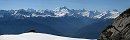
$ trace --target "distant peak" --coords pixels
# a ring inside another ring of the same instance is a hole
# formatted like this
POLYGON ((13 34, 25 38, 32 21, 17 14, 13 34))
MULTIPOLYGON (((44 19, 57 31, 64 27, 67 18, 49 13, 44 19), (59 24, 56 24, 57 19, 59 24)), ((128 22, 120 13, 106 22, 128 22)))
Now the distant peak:
POLYGON ((59 8, 61 9, 69 9, 65 6, 61 7, 59 8))
POLYGON ((54 10, 58 10, 67 9, 67 10, 69 9, 65 6, 61 7, 58 7, 54 10))
POLYGON ((118 12, 118 10, 117 9, 113 9, 113 11, 118 12))
POLYGON ((84 8, 81 10, 85 11, 89 11, 87 9, 84 8))

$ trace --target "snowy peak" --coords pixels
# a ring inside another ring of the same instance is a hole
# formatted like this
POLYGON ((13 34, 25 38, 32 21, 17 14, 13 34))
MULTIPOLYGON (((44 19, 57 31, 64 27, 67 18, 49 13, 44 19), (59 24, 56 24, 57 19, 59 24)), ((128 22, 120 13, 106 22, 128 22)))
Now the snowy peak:
POLYGON ((61 9, 69 9, 65 6, 61 7, 59 8, 61 9))
POLYGON ((101 12, 97 15, 93 17, 98 18, 109 19, 113 19, 119 16, 120 14, 120 12, 118 10, 114 9, 113 11, 108 11, 110 10, 107 11, 101 12))
POLYGON ((120 12, 118 10, 114 9, 114 10, 109 12, 108 14, 107 12, 105 19, 108 18, 115 18, 119 16, 120 14, 120 12))
POLYGON ((56 15, 56 17, 60 17, 64 16, 70 12, 68 11, 69 9, 65 6, 62 7, 56 8, 56 9, 52 11, 54 11, 54 15, 56 15))
POLYGON ((118 12, 119 12, 117 9, 113 9, 113 11, 118 12))
POLYGON ((81 15, 85 17, 85 16, 88 17, 89 17, 89 13, 90 13, 88 10, 84 9, 81 11, 81 15))
POLYGON ((69 10, 66 6, 62 6, 64 7, 58 7, 52 11, 58 11, 69 10))
POLYGON ((29 8, 25 11, 30 12, 36 12, 36 10, 31 8, 29 8))

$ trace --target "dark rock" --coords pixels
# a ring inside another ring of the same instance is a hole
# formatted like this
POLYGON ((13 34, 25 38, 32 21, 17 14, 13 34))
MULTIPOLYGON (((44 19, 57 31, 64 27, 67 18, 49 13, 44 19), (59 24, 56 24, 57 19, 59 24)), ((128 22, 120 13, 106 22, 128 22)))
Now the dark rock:
POLYGON ((116 18, 112 24, 108 26, 105 30, 103 30, 100 36, 99 40, 130 40, 130 8, 128 9, 121 14, 120 13, 119 17, 116 18))
POLYGON ((37 32, 35 30, 31 30, 28 32, 37 32))

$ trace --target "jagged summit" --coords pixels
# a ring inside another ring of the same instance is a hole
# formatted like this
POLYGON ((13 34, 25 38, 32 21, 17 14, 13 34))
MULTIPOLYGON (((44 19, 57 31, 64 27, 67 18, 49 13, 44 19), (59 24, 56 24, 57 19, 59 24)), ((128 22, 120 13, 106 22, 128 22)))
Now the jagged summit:
POLYGON ((64 9, 68 10, 70 9, 65 6, 61 7, 58 7, 53 10, 54 11, 59 11, 64 9))
POLYGON ((54 17, 62 17, 68 14, 69 14, 69 9, 65 6, 61 7, 59 7, 54 10, 52 11, 54 11, 54 15, 57 15, 54 17))
POLYGON ((113 11, 118 12, 118 10, 117 9, 113 9, 113 11))
POLYGON ((61 7, 59 8, 61 9, 69 9, 65 6, 61 7))

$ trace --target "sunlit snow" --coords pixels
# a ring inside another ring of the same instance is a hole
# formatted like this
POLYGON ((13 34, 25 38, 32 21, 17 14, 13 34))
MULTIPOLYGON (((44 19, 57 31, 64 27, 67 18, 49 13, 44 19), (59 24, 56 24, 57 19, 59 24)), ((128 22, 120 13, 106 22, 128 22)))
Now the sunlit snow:
POLYGON ((57 36, 49 34, 37 33, 29 32, 31 33, 25 33, 17 35, 2 35, 0 36, 0 40, 97 40, 95 39, 86 39, 74 38, 65 37, 57 36))

